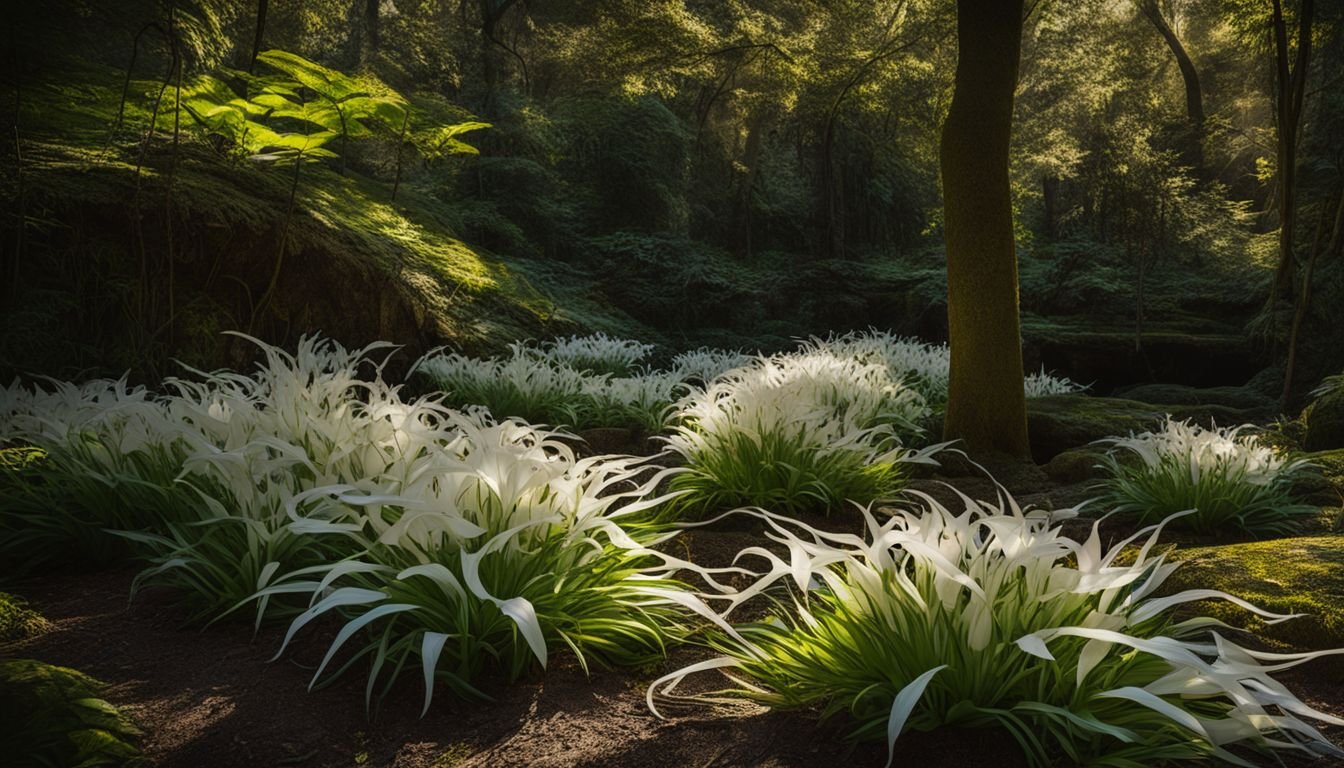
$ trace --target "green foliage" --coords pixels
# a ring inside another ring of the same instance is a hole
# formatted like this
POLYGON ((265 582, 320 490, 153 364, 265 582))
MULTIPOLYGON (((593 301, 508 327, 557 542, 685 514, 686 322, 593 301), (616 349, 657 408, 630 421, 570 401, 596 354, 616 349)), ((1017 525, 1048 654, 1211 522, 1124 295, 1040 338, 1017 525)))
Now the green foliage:
POLYGON ((26 640, 48 631, 51 625, 41 614, 27 607, 27 602, 21 598, 7 593, 0 592, 0 645, 26 640))
POLYGON ((0 743, 9 765, 21 768, 57 765, 64 766, 141 766, 147 764, 134 744, 140 732, 130 720, 111 704, 96 696, 102 685, 89 676, 74 670, 25 659, 0 660, 0 743))
POLYGON ((1214 759, 1250 766, 1227 747, 1342 753, 1316 731, 1299 730, 1299 720, 1259 716, 1271 705, 1324 723, 1338 720, 1299 701, 1269 677, 1273 672, 1343 650, 1277 656, 1243 649, 1218 634, 1224 625, 1208 618, 1176 619, 1173 608, 1202 599, 1221 599, 1273 622, 1288 619, 1221 592, 1199 588, 1162 598, 1157 591, 1179 565, 1152 555, 1161 526, 1152 526, 1104 551, 1098 529, 1083 543, 1064 536, 1045 514, 1020 510, 1010 498, 991 505, 964 497, 965 511, 958 514, 923 496, 918 507, 881 520, 865 509, 863 536, 825 532, 768 511, 754 511, 776 547, 751 547, 740 555, 768 565, 748 587, 729 597, 708 643, 722 655, 666 675, 648 689, 652 709, 670 697, 711 702, 737 696, 780 708, 819 708, 823 718, 849 713, 855 739, 886 741, 892 764, 902 732, 948 726, 1003 729, 1012 735, 1033 767, 1059 764, 1129 767, 1169 761, 1214 759), (673 689, 692 673, 720 669, 729 679, 728 689, 680 696, 673 689), (772 605, 764 620, 729 625, 732 611, 762 593, 772 605), (1120 565, 1120 552, 1142 541, 1127 565, 1120 565))
POLYGON ((1126 438, 1114 438, 1103 441, 1138 455, 1139 462, 1124 462, 1109 454, 1102 459, 1111 477, 1101 485, 1105 505, 1147 524, 1190 509, 1194 512, 1177 520, 1174 524, 1205 534, 1225 534, 1236 531, 1263 535, 1295 531, 1300 518, 1317 512, 1314 506, 1293 501, 1291 492, 1294 476, 1306 463, 1283 458, 1252 436, 1237 434, 1243 429, 1206 429, 1170 419, 1160 430, 1126 438))
MULTIPOLYGON (((420 667, 428 710, 436 680, 444 681, 456 695, 483 697, 473 682, 485 669, 501 669, 512 681, 539 664, 544 669, 554 650, 571 651, 586 670, 590 662, 641 665, 662 656, 665 644, 684 635, 677 605, 687 602, 682 583, 669 579, 668 559, 647 547, 664 537, 656 528, 628 524, 667 499, 653 494, 666 473, 640 478, 646 468, 628 459, 602 457, 577 460, 556 435, 508 421, 492 425, 455 417, 455 435, 442 449, 408 457, 389 484, 369 494, 343 484, 317 489, 298 498, 298 523, 310 537, 353 539, 361 553, 350 559, 281 573, 257 595, 310 595, 310 608, 293 620, 277 658, 297 632, 324 613, 339 616, 345 623, 313 676, 314 685, 330 677, 324 674, 340 649, 367 626, 353 657, 371 660, 365 697, 388 690, 407 664, 420 667)), ((348 661, 329 675, 334 678, 351 665, 348 661)))
POLYGON ((747 365, 726 372, 689 393, 675 405, 667 446, 684 460, 688 471, 671 479, 672 489, 687 492, 676 504, 694 516, 712 513, 747 504, 789 511, 837 509, 848 500, 865 503, 892 495, 904 481, 903 462, 934 463, 928 456, 943 446, 921 452, 907 451, 900 442, 918 433, 917 423, 929 411, 923 397, 882 364, 808 348, 798 353, 756 359, 747 365))
MULTIPOLYGON (((10 539, 37 554, 80 555, 70 542, 28 531, 41 525, 129 541, 128 555, 143 568, 131 589, 150 584, 171 588, 188 604, 190 621, 215 621, 248 607, 256 619, 292 618, 284 646, 317 616, 334 610, 348 621, 314 678, 322 678, 333 656, 362 628, 390 616, 355 657, 373 660, 368 695, 382 679, 390 686, 408 660, 420 660, 428 704, 437 674, 459 695, 480 695, 472 681, 487 669, 501 669, 515 679, 556 651, 572 651, 581 662, 645 664, 686 633, 677 605, 687 603, 683 584, 669 578, 681 563, 650 548, 674 534, 645 523, 666 497, 654 493, 667 476, 631 459, 600 457, 578 460, 560 434, 445 408, 436 396, 407 401, 381 378, 383 342, 353 351, 315 337, 303 338, 292 354, 251 338, 265 359, 251 375, 222 371, 167 381, 167 393, 155 396, 121 382, 54 383, 51 390, 14 385, 0 392, 0 434, 41 447, 47 457, 35 464, 44 474, 30 485, 69 497, 19 513, 10 539)), ((574 351, 571 338, 556 347, 574 351)))

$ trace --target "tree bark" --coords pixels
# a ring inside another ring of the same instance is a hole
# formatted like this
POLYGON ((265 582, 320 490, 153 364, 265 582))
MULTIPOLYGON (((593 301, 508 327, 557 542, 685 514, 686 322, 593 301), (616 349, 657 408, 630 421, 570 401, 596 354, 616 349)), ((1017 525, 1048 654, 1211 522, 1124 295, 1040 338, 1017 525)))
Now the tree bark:
POLYGON ((1310 58, 1312 17, 1314 13, 1314 0, 1303 0, 1299 13, 1295 60, 1290 67, 1286 23, 1283 15, 1282 0, 1272 0, 1271 28, 1275 59, 1275 103, 1277 158, 1277 204, 1280 220, 1279 248, 1280 258, 1269 300, 1270 307, 1280 299, 1291 300, 1296 274, 1296 260, 1294 250, 1296 210, 1297 144, 1300 131, 1301 115, 1310 58))
POLYGON ((1008 164, 1014 91, 1018 74, 1024 0, 958 0, 958 59, 953 100, 943 128, 940 153, 944 203, 944 224, 948 264, 948 309, 951 362, 948 398, 944 427, 944 439, 960 439, 968 452, 1005 454, 1026 459, 1030 455, 1026 423, 1018 285, 1008 164))
POLYGON ((380 17, 380 0, 365 0, 364 13, 364 21, 366 33, 366 60, 378 52, 381 46, 380 17))
POLYGON ((1042 197, 1043 203, 1044 233, 1048 242, 1054 242, 1057 238, 1057 211, 1059 178, 1053 174, 1046 174, 1042 179, 1042 197))
POLYGON ((1202 91, 1197 71, 1184 46, 1163 15, 1156 0, 1138 0, 1138 7, 1164 40, 1176 60, 1184 82, 1187 113, 1191 126, 1190 159, 1197 172, 1203 172, 1203 149, 1205 118, 1202 96, 1202 91))
POLYGON ((739 244, 745 257, 750 258, 752 254, 752 193, 758 173, 763 139, 770 117, 769 110, 760 107, 750 122, 743 155, 744 175, 737 195, 735 219, 739 229, 739 244))
POLYGON ((1280 398, 1280 411, 1286 413, 1291 400, 1297 359, 1298 342, 1302 325, 1310 305, 1312 293, 1312 280, 1315 266, 1323 250, 1327 254, 1336 252, 1341 246, 1341 233, 1344 233, 1344 189, 1340 189, 1328 245, 1324 249, 1320 248, 1324 230, 1325 208, 1308 258, 1289 336, 1284 383, 1280 398))
POLYGON ((265 26, 269 3, 269 0, 258 0, 257 7, 255 29, 251 55, 248 61, 248 72, 254 72, 256 60, 262 48, 265 26))

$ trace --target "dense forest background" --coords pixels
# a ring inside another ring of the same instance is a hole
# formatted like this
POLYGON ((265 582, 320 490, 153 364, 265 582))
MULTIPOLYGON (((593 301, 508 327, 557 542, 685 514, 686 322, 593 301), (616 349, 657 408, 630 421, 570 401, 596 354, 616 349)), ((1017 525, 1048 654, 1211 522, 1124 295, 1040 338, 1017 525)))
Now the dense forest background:
MULTIPOLYGON (((955 10, 950 0, 286 0, 173 2, 62 0, 7 9, 5 65, 0 373, 170 375, 174 359, 200 366, 231 365, 246 346, 219 332, 237 328, 280 344, 317 329, 353 344, 384 337, 420 350, 439 344, 476 352, 514 340, 594 329, 658 342, 668 351, 702 344, 771 350, 800 335, 875 326, 934 340, 947 338, 937 149, 956 62, 955 10), (268 152, 250 151, 249 125, 278 136, 268 152), (281 74, 306 87, 278 88, 281 74)), ((1323 0, 1040 0, 1028 4, 1014 125, 1012 167, 1027 365, 1058 370, 1103 392, 1142 381, 1251 385, 1278 397, 1291 348, 1298 396, 1344 365, 1344 140, 1344 4, 1323 0)))

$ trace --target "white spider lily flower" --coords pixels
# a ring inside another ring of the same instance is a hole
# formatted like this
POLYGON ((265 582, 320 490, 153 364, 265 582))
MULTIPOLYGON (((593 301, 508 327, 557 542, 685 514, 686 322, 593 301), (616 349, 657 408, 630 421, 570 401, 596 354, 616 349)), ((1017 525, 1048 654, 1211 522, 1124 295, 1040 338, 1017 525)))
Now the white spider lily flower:
POLYGON ((702 597, 728 601, 719 615, 725 620, 749 597, 773 593, 773 611, 763 620, 735 627, 739 637, 714 636, 710 644, 725 655, 672 673, 654 682, 648 696, 712 702, 735 696, 780 706, 824 706, 826 712, 850 711, 859 719, 860 732, 876 740, 885 734, 890 749, 907 726, 925 730, 947 723, 999 723, 1010 730, 1029 729, 1038 737, 1018 740, 1033 761, 1045 762, 1062 751, 1083 763, 1121 753, 1138 764, 1184 757, 1246 762, 1225 749, 1230 745, 1344 756, 1310 721, 1340 725, 1344 720, 1309 707, 1270 675, 1344 649, 1285 654, 1246 650, 1213 631, 1221 623, 1199 617, 1178 623, 1163 620, 1177 606, 1205 599, 1224 599, 1270 620, 1287 620, 1217 590, 1193 590, 1159 598, 1156 591, 1178 565, 1153 554, 1165 520, 1103 550, 1096 527, 1087 541, 1074 541, 1055 525, 1005 497, 996 505, 963 498, 964 510, 956 513, 926 495, 912 494, 920 507, 899 510, 884 521, 865 508, 866 537, 827 532, 768 511, 741 510, 764 521, 768 536, 790 551, 787 561, 761 548, 744 549, 741 559, 760 558, 767 567, 738 595, 702 597), (722 669, 732 687, 706 695, 678 695, 673 689, 685 676, 722 669))

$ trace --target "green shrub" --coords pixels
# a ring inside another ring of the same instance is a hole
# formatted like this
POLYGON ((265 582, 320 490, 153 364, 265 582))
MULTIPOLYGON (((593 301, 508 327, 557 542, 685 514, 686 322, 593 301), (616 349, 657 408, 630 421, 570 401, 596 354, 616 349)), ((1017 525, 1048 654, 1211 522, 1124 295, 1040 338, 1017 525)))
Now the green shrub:
POLYGON ((900 446, 900 437, 917 433, 916 423, 928 412, 922 396, 890 377, 883 366, 821 352, 760 357, 751 365, 727 371, 701 389, 697 388, 677 404, 668 448, 684 460, 687 471, 671 479, 672 489, 686 492, 676 505, 695 515, 749 504, 790 511, 835 508, 850 499, 866 503, 895 493, 904 483, 903 463, 930 462, 929 452, 910 452, 900 446))
POLYGON ((590 663, 642 664, 661 657, 666 643, 685 634, 678 605, 693 603, 682 584, 667 577, 676 562, 647 548, 666 537, 650 526, 626 524, 666 499, 652 494, 667 473, 648 475, 635 460, 604 457, 576 460, 568 446, 553 434, 514 422, 472 424, 463 418, 454 425, 461 436, 437 452, 410 459, 379 486, 317 488, 298 499, 296 527, 317 538, 353 539, 362 552, 349 559, 280 574, 257 597, 303 594, 312 606, 292 622, 277 658, 299 630, 326 613, 346 622, 314 675, 313 684, 342 673, 356 658, 370 660, 366 695, 387 690, 406 666, 420 669, 428 709, 436 679, 459 695, 482 696, 473 683, 483 671, 496 668, 513 680, 538 665, 544 667, 556 650, 572 652, 586 670, 590 663), (327 675, 336 653, 357 637, 357 647, 349 661, 327 675))
POLYGON ((1208 429, 1169 418, 1159 431, 1100 441, 1135 454, 1141 461, 1123 462, 1109 454, 1102 458, 1110 477, 1101 484, 1103 503, 1142 522, 1153 522, 1188 509, 1195 513, 1178 519, 1175 524, 1207 535, 1239 531, 1261 534, 1280 533, 1295 529, 1298 518, 1315 513, 1316 507, 1294 502, 1290 493, 1294 474, 1306 466, 1306 462, 1286 460, 1252 436, 1239 434, 1245 427, 1230 429, 1208 429))
POLYGON ((1218 759, 1249 766, 1226 748, 1232 745, 1344 756, 1304 719, 1344 725, 1344 720, 1308 707, 1271 678, 1269 673, 1343 650, 1286 655, 1267 654, 1240 648, 1217 633, 1225 625, 1209 619, 1175 620, 1172 608, 1200 599, 1221 598, 1273 621, 1286 619, 1214 590, 1195 589, 1166 597, 1153 596, 1179 564, 1167 563, 1163 554, 1152 556, 1162 524, 1151 526, 1103 552, 1097 525, 1084 543, 1067 538, 1045 515, 1022 512, 1010 498, 995 505, 964 499, 965 511, 957 514, 925 496, 925 508, 880 519, 865 509, 866 536, 825 532, 771 512, 748 511, 765 522, 773 550, 752 546, 738 557, 764 559, 769 569, 738 594, 705 596, 727 602, 708 641, 721 655, 655 680, 647 696, 654 711, 688 675, 717 668, 730 677, 728 689, 679 697, 707 702, 742 697, 780 708, 819 707, 823 717, 850 713, 856 738, 887 741, 890 764, 898 737, 907 730, 928 731, 942 726, 1002 728, 1013 735, 1034 767, 1058 764, 1134 767, 1184 759, 1218 759), (764 593, 774 606, 762 621, 729 625, 733 609, 764 593), (1121 564, 1120 553, 1142 539, 1142 546, 1121 564))

